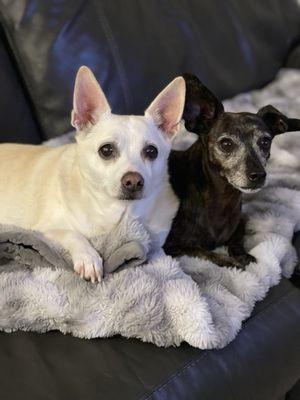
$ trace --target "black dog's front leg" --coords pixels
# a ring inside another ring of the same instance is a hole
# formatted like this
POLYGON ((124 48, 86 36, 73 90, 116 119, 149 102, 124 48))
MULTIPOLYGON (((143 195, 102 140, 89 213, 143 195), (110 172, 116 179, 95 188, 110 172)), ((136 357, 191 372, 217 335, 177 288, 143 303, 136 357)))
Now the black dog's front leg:
POLYGON ((199 246, 179 246, 171 248, 165 247, 166 253, 174 257, 177 257, 186 255, 192 257, 198 257, 212 262, 217 265, 221 267, 230 267, 243 268, 243 266, 236 258, 228 256, 224 254, 217 253, 204 249, 199 246))
POLYGON ((229 256, 233 258, 243 267, 247 266, 251 262, 256 262, 256 258, 249 254, 248 254, 244 248, 243 242, 244 240, 246 224, 247 220, 244 215, 242 215, 239 223, 234 233, 228 242, 228 252, 229 256))

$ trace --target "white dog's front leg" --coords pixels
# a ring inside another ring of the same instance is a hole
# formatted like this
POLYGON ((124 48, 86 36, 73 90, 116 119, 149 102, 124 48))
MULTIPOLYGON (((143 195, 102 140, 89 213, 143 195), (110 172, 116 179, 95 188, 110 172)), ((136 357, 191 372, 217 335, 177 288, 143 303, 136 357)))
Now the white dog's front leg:
POLYGON ((100 281, 103 275, 103 264, 102 259, 98 252, 94 249, 86 238, 82 235, 80 233, 69 230, 53 230, 48 230, 42 233, 49 239, 57 242, 64 248, 69 251, 74 265, 74 269, 81 277, 94 282, 97 280, 100 281))

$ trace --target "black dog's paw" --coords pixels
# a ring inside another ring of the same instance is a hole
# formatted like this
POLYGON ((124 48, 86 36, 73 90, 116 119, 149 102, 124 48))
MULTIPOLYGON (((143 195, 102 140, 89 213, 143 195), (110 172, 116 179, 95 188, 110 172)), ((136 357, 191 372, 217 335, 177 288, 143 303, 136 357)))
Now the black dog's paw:
POLYGON ((244 270, 247 265, 252 262, 256 262, 256 259, 252 256, 251 255, 246 253, 233 256, 217 253, 211 252, 205 255, 201 254, 197 255, 198 257, 207 259, 211 261, 215 264, 221 267, 225 267, 236 268, 243 270, 244 270))
POLYGON ((256 262, 256 258, 249 254, 243 254, 241 255, 235 256, 235 258, 237 262, 238 265, 237 266, 238 268, 245 269, 246 266, 252 262, 256 262))
POLYGON ((244 265, 243 264, 238 258, 239 257, 226 256, 228 255, 212 253, 214 255, 211 257, 211 261, 221 267, 228 267, 233 268, 244 269, 244 265))

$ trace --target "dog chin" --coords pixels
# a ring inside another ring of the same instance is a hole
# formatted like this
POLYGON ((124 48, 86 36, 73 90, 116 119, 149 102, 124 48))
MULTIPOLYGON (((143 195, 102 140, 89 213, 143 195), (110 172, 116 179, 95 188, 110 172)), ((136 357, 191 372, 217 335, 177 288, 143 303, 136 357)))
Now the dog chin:
POLYGON ((143 196, 142 194, 135 194, 121 193, 119 197, 118 198, 119 200, 126 201, 131 201, 140 200, 144 197, 143 196))
POLYGON ((236 189, 243 193, 250 194, 256 193, 257 192, 261 190, 264 185, 260 187, 256 188, 246 187, 242 187, 237 185, 233 183, 228 180, 229 183, 236 189))
POLYGON ((253 188, 248 188, 236 187, 238 190, 244 193, 251 194, 259 192, 262 188, 260 187, 261 188, 257 188, 251 189, 253 188))

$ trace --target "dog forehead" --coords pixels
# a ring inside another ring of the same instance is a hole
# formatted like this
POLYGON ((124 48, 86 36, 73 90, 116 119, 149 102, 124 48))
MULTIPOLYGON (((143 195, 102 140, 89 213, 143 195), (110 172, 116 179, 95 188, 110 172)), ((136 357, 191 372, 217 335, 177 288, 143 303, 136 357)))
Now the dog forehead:
POLYGON ((249 113, 243 112, 245 113, 225 113, 219 121, 219 130, 223 130, 221 132, 236 136, 239 138, 246 138, 250 139, 258 136, 265 132, 268 132, 268 130, 261 118, 255 114, 249 113))
POLYGON ((153 139, 157 136, 157 129, 154 124, 151 120, 143 116, 127 115, 120 115, 112 114, 105 118, 100 120, 98 125, 97 130, 101 138, 109 139, 110 137, 115 140, 126 140, 143 141, 153 139))
POLYGON ((109 118, 106 119, 106 123, 115 128, 120 129, 120 128, 128 130, 147 130, 153 125, 155 125, 150 123, 149 119, 143 116, 131 115, 121 115, 111 114, 109 118))

